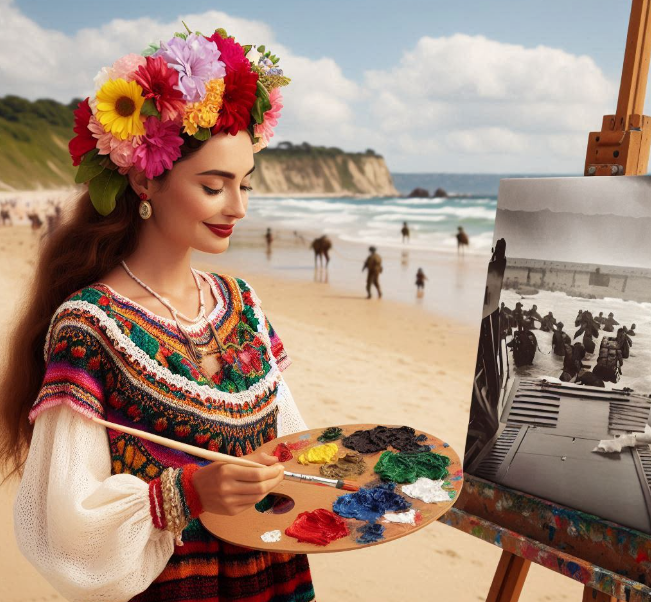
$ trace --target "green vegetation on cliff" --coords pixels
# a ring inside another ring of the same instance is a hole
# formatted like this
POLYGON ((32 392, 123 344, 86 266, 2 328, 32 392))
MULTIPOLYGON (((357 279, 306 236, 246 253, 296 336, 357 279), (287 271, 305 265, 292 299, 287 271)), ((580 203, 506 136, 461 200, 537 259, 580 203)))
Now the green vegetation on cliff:
MULTIPOLYGON (((80 99, 76 99, 65 105, 53 100, 45 99, 32 102, 16 96, 0 97, 0 190, 51 188, 73 185, 75 169, 72 165, 67 146, 73 135, 73 112, 80 99)), ((256 155, 255 191, 261 193, 295 194, 310 193, 392 195, 395 191, 390 175, 382 157, 370 149, 362 153, 349 153, 335 147, 313 146, 307 143, 296 145, 283 141, 276 148, 269 148, 256 155)))

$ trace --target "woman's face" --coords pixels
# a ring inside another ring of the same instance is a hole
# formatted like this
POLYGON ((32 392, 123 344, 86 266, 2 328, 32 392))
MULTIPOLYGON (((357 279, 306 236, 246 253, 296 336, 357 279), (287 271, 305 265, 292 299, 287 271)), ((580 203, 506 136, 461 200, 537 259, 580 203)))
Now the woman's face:
POLYGON ((251 176, 254 166, 252 142, 246 130, 234 136, 224 133, 213 136, 197 151, 186 159, 174 165, 164 182, 146 181, 146 192, 152 205, 153 215, 143 226, 147 228, 155 228, 168 242, 208 253, 222 253, 228 248, 233 226, 246 215, 251 176))

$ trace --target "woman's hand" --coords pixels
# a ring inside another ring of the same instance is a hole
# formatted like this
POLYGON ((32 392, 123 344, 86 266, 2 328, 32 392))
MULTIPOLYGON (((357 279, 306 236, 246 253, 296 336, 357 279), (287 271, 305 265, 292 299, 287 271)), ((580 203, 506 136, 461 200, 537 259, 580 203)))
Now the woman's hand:
POLYGON ((284 479, 284 466, 280 464, 277 457, 263 452, 255 452, 244 457, 264 465, 260 468, 240 466, 235 464, 216 462, 202 467, 195 472, 192 478, 193 485, 201 501, 204 511, 224 515, 236 515, 249 508, 261 500, 284 479))

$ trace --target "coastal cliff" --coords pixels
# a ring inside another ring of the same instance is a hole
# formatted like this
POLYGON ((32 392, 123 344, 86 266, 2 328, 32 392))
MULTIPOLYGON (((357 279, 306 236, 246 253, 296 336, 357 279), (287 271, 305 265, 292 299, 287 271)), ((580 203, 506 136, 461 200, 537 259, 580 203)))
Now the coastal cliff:
MULTIPOLYGON (((52 189, 73 185, 75 170, 71 164, 67 144, 72 135, 73 113, 77 100, 65 105, 52 100, 40 100, 32 102, 16 96, 0 97, 0 191, 52 189)), ((278 147, 265 149, 255 156, 254 194, 305 195, 321 194, 340 195, 397 196, 391 176, 383 158, 370 149, 363 153, 348 153, 336 148, 316 147, 305 143, 298 145, 283 141, 278 147)))
POLYGON ((308 194, 394 196, 399 196, 383 158, 370 149, 363 153, 347 153, 337 148, 313 147, 306 143, 296 146, 286 142, 274 148, 264 150, 256 155, 256 171, 254 177, 255 194, 308 194))

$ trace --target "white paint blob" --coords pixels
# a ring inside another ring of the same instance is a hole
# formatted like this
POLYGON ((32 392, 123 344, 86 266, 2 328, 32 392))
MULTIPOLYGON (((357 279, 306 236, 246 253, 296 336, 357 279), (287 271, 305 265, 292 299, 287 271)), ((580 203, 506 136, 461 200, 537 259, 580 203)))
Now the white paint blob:
POLYGON ((421 477, 412 484, 402 485, 402 492, 410 497, 424 501, 425 503, 446 502, 451 499, 448 491, 444 490, 442 486, 444 482, 443 480, 433 480, 425 477, 421 477))
POLYGON ((262 540, 267 543, 272 543, 277 542, 281 540, 281 530, 273 530, 265 533, 260 536, 262 540))
POLYGON ((413 508, 405 512, 395 513, 387 513, 382 517, 384 522, 390 523, 391 522, 396 523, 400 523, 412 525, 416 524, 415 520, 416 512, 413 508))

